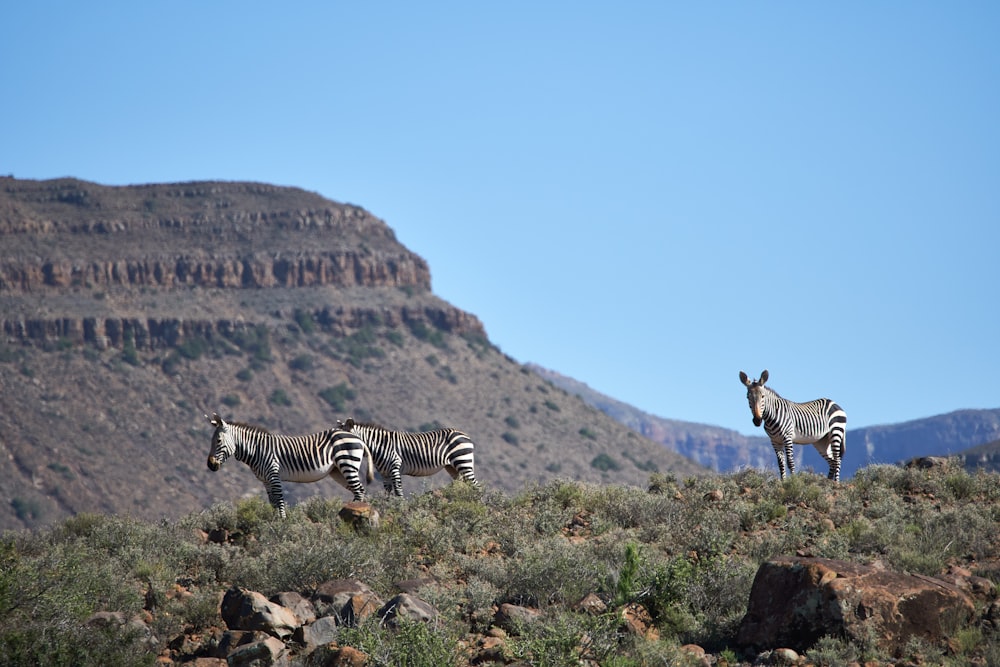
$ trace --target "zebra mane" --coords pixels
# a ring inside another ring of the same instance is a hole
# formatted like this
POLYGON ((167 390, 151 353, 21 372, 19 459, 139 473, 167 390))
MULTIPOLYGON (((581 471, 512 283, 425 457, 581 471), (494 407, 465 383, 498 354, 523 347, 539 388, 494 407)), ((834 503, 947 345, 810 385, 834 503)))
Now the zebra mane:
POLYGON ((766 385, 761 385, 761 387, 777 398, 782 399, 783 397, 776 391, 771 387, 766 385))
MULTIPOLYGON (((412 431, 405 429, 393 429, 374 422, 352 420, 354 418, 348 418, 353 421, 353 426, 400 433, 417 433, 424 432, 426 433, 438 431, 453 430, 449 427, 441 426, 424 431, 412 431)), ((346 428, 348 419, 343 421, 338 420, 338 428, 346 428)))
POLYGON ((270 435, 271 431, 264 427, 259 425, 251 424, 243 422, 233 421, 227 423, 231 426, 237 426, 249 431, 254 432, 270 435))

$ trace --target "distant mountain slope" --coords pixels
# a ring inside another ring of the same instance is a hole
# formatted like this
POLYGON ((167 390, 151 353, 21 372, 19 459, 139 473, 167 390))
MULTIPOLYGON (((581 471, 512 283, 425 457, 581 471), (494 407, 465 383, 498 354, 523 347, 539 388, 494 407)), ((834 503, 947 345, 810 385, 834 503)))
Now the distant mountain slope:
POLYGON ((963 460, 964 465, 969 471, 982 470, 985 472, 1000 472, 1000 440, 996 440, 960 452, 959 455, 963 460))
MULTIPOLYGON (((730 472, 746 466, 777 470, 774 452, 766 436, 750 437, 725 428, 654 416, 595 391, 585 384, 535 364, 529 364, 533 371, 570 393, 578 395, 585 401, 632 429, 699 463, 719 472, 730 472)), ((903 423, 854 429, 848 423, 847 452, 842 467, 842 476, 849 477, 861 467, 875 463, 899 463, 918 456, 956 455, 970 448, 1000 438, 1000 409, 986 410, 963 410, 903 423)), ((811 446, 796 448, 797 463, 824 473, 827 466, 811 446)), ((976 453, 988 460, 998 455, 987 449, 976 453)))
POLYGON ((716 471, 727 472, 746 467, 765 468, 775 462, 773 451, 766 437, 748 437, 736 431, 715 426, 660 417, 647 413, 592 389, 586 384, 530 362, 527 367, 556 386, 581 397, 585 401, 629 428, 661 444, 682 455, 716 471))
POLYGON ((960 410, 936 416, 895 424, 874 426, 856 430, 852 439, 854 447, 863 447, 861 465, 867 462, 900 462, 919 456, 937 456, 958 455, 968 450, 1000 438, 1000 409, 983 410, 960 410))
MULTIPOLYGON (((592 482, 644 485, 653 471, 695 476, 710 471, 646 438, 621 428, 612 418, 550 384, 493 347, 479 319, 432 294, 428 263, 398 242, 390 226, 358 206, 334 202, 303 190, 255 183, 207 182, 110 187, 73 179, 31 181, 0 177, 0 479, 0 529, 37 526, 80 512, 127 513, 147 519, 176 516, 248 494, 264 496, 264 489, 247 466, 233 460, 215 474, 206 465, 211 429, 204 415, 217 411, 229 419, 256 423, 281 433, 310 433, 351 415, 408 431, 448 424, 469 432, 476 442, 476 475, 486 486, 510 491, 558 477, 592 482)), ((286 485, 292 501, 315 494, 351 496, 329 479, 314 484, 286 485)), ((443 472, 430 478, 404 478, 405 493, 450 482, 443 472)), ((370 489, 377 497, 383 492, 378 481, 370 489)))

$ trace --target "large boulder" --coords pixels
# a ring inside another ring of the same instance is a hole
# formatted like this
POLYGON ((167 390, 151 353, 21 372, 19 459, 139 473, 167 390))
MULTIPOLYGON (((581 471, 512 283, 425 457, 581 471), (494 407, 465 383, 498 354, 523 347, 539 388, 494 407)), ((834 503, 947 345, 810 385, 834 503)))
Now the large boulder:
POLYGON ((260 630, 282 639, 289 637, 301 624, 300 619, 290 610, 278 604, 268 601, 261 593, 235 587, 227 590, 220 607, 220 613, 229 630, 260 630))
POLYGON ((390 600, 378 612, 379 617, 386 626, 393 627, 397 625, 400 618, 413 622, 431 623, 438 617, 438 612, 432 605, 418 597, 405 593, 401 593, 390 600))
POLYGON ((353 626, 379 610, 383 603, 373 591, 365 584, 357 580, 339 579, 324 582, 318 586, 311 598, 317 617, 330 616, 336 617, 339 624, 347 626, 353 626))
POLYGON ((953 584, 938 578, 892 572, 881 567, 828 559, 799 557, 780 557, 761 565, 753 582, 747 612, 735 637, 738 645, 755 650, 789 647, 801 652, 809 649, 820 638, 826 635, 838 636, 860 642, 872 636, 879 637, 880 649, 898 655, 910 638, 919 637, 935 643, 945 643, 947 628, 968 622, 976 612, 971 598, 953 584))

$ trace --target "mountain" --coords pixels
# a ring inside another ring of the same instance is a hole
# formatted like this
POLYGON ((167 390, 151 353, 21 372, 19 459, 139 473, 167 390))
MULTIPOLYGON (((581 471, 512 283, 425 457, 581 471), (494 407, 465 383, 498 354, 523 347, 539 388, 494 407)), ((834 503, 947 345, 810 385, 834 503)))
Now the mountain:
MULTIPOLYGON (((204 415, 214 413, 284 433, 310 433, 350 416, 410 430, 449 424, 470 433, 476 442, 476 473, 487 487, 510 491, 559 477, 598 483, 646 484, 652 471, 700 476, 709 470, 634 432, 505 355, 492 345, 480 320, 433 295, 427 262, 398 242, 390 226, 358 206, 335 202, 301 189, 256 183, 214 182, 106 186, 74 179, 35 181, 0 177, 0 410, 0 529, 43 525, 79 512, 122 513, 149 520, 170 518, 247 495, 264 496, 263 488, 246 466, 234 460, 214 474, 205 466, 212 430, 204 415)), ((293 503, 313 494, 351 496, 330 479, 316 483, 285 485, 293 503)), ((403 478, 406 494, 451 481, 444 471, 431 478, 403 478)), ((368 487, 382 494, 380 482, 368 487)))
POLYGON ((982 470, 986 472, 1000 472, 1000 440, 996 440, 959 452, 959 456, 962 458, 965 468, 969 470, 982 470))
MULTIPOLYGON (((1000 438, 1000 409, 963 410, 903 423, 851 429, 848 423, 847 452, 842 463, 842 478, 850 477, 861 467, 877 463, 900 463, 919 456, 963 455, 970 464, 979 459, 984 466, 1000 458, 993 447, 966 453, 969 449, 1000 438)), ((663 418, 649 414, 600 393, 581 382, 534 364, 528 364, 535 373, 611 416, 621 423, 678 453, 718 472, 730 472, 746 467, 777 470, 775 456, 767 436, 751 437, 725 428, 663 418)), ((797 464, 825 473, 826 464, 811 446, 796 448, 797 464)), ((742 394, 736 394, 733 400, 742 400, 742 394)))
POLYGON ((571 394, 579 396, 586 402, 612 417, 630 429, 666 446, 676 452, 718 472, 728 472, 747 467, 764 468, 775 464, 775 457, 766 437, 756 437, 746 436, 736 431, 715 426, 660 417, 648 413, 596 391, 584 383, 530 362, 527 367, 540 376, 571 394))

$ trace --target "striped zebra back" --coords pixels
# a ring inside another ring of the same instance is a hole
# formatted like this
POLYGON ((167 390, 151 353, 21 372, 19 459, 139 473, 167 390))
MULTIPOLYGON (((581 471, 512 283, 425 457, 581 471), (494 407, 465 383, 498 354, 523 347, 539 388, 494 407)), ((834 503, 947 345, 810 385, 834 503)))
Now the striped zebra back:
POLYGON ((402 497, 401 475, 418 476, 429 476, 445 468, 455 480, 460 477, 474 485, 478 485, 474 472, 474 444, 467 434, 452 428, 445 428, 422 432, 395 431, 376 424, 356 422, 350 418, 344 422, 338 422, 339 427, 349 430, 366 442, 376 467, 383 478, 386 490, 402 497))

